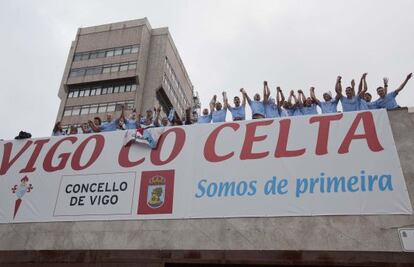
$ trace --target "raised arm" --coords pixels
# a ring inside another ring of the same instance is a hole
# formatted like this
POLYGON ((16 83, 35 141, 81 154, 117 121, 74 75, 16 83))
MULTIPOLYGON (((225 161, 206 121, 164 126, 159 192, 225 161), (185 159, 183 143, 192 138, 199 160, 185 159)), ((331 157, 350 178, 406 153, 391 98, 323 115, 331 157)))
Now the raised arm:
POLYGON ((93 131, 96 132, 101 132, 100 128, 94 124, 95 123, 90 120, 88 120, 88 124, 93 131))
POLYGON ((292 105, 292 98, 295 98, 296 101, 296 97, 294 97, 294 92, 295 91, 291 90, 288 98, 288 103, 292 105))
POLYGON ((367 73, 364 73, 361 77, 358 89, 358 91, 357 95, 362 98, 363 98, 364 95, 367 89, 366 86, 366 79, 367 73))
POLYGON ((263 102, 266 103, 268 102, 270 94, 270 91, 268 87, 267 81, 264 81, 263 94, 263 102))
POLYGON ((301 90, 298 90, 298 99, 294 93, 294 91, 292 96, 295 102, 295 105, 299 105, 300 107, 302 105, 300 97, 301 97, 300 94, 301 94, 301 90))
POLYGON ((243 95, 247 100, 247 101, 250 105, 251 101, 251 100, 246 91, 242 88, 241 91, 243 95))
POLYGON ((277 93, 280 94, 280 97, 281 104, 282 106, 285 101, 285 97, 283 93, 283 92, 280 87, 277 87, 277 93))
POLYGON ((318 100, 315 94, 315 89, 316 88, 312 87, 310 89, 310 96, 313 100, 313 101, 319 105, 320 103, 319 98, 318 100))
POLYGON ((335 98, 338 99, 342 97, 342 88, 341 81, 342 77, 340 76, 338 76, 336 82, 335 88, 336 96, 335 98))
POLYGON ((280 86, 279 88, 278 86, 276 89, 276 100, 277 106, 280 106, 278 107, 282 106, 284 99, 282 102, 281 94, 280 96, 281 90, 280 86))
MULTIPOLYGON (((306 99, 304 94, 302 90, 298 90, 298 99, 295 99, 296 105, 297 104, 299 104, 301 107, 305 101, 305 99, 306 99)), ((295 98, 295 96, 293 97, 295 98)))
POLYGON ((352 95, 355 96, 355 81, 353 78, 351 81, 352 95))
POLYGON ((412 77, 412 73, 410 73, 410 75, 409 73, 404 81, 395 91, 397 94, 404 88, 407 83, 411 78, 412 77))
POLYGON ((214 110, 216 101, 217 97, 218 96, 214 95, 209 104, 211 114, 214 110))
POLYGON ((223 100, 223 105, 226 110, 229 106, 227 95, 225 91, 222 92, 223 100))
POLYGON ((385 93, 386 95, 388 91, 388 81, 389 81, 387 77, 384 77, 383 80, 385 93))
POLYGON ((243 97, 242 104, 244 107, 246 104, 246 99, 247 101, 246 96, 247 95, 243 93, 243 90, 245 89, 241 88, 240 91, 242 94, 242 99, 243 97))

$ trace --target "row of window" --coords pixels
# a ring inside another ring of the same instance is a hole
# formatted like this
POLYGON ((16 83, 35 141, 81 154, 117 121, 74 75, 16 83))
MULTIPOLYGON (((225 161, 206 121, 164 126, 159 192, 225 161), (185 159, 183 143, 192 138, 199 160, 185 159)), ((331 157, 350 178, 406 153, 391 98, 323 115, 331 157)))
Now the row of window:
POLYGON ((134 107, 134 101, 132 100, 130 101, 126 101, 105 103, 89 105, 78 106, 68 107, 65 108, 63 116, 65 117, 70 116, 75 116, 92 114, 101 113, 107 113, 116 111, 120 111, 122 108, 122 106, 124 106, 126 110, 132 110, 134 107))
POLYGON ((188 101, 183 89, 180 83, 177 78, 175 73, 172 68, 169 62, 167 56, 165 59, 165 66, 166 68, 173 86, 174 86, 175 91, 177 92, 180 99, 183 99, 185 106, 189 107, 190 106, 190 102, 188 101))
POLYGON ((174 103, 180 113, 184 109, 181 104, 178 100, 178 97, 173 87, 166 74, 167 73, 164 73, 163 78, 163 83, 165 84, 165 88, 167 92, 168 91, 170 96, 172 96, 172 100, 174 106, 174 103))
POLYGON ((74 54, 74 61, 79 61, 93 59, 98 58, 102 58, 116 56, 129 54, 138 53, 139 48, 138 44, 133 46, 127 46, 114 48, 98 50, 79 53, 74 54))
POLYGON ((87 96, 105 95, 106 94, 120 93, 136 91, 136 84, 121 84, 123 85, 103 86, 98 86, 90 88, 83 88, 72 90, 68 93, 68 98, 75 98, 87 96))
POLYGON ((76 77, 94 75, 99 74, 112 73, 125 71, 130 70, 135 70, 137 67, 137 63, 134 61, 130 61, 132 62, 127 62, 111 64, 82 68, 72 69, 70 72, 69 76, 72 77, 76 77))

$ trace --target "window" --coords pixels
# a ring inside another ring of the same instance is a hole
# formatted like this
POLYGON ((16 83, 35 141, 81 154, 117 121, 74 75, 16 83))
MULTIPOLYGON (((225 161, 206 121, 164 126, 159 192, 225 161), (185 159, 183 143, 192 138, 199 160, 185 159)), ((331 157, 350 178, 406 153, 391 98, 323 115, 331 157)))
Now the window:
POLYGON ((80 54, 75 54, 74 59, 74 61, 78 61, 82 60, 82 55, 80 54))
POLYGON ((132 101, 130 101, 126 103, 126 109, 129 110, 134 108, 134 102, 132 101))
POLYGON ((136 91, 136 84, 132 84, 131 87, 131 91, 136 91))
POLYGON ((90 89, 85 89, 84 92, 85 90, 84 96, 89 96, 91 91, 90 89))
POLYGON ((119 85, 119 93, 121 93, 125 92, 125 85, 121 85, 120 87, 119 85))
POLYGON ((89 110, 89 114, 97 113, 98 107, 98 105, 91 105, 89 110))
POLYGON ((131 53, 138 53, 138 46, 133 46, 131 50, 131 53))
POLYGON ((116 107, 115 103, 110 103, 109 105, 108 103, 107 112, 111 112, 115 111, 115 105, 116 107))
POLYGON ((119 65, 113 65, 111 68, 111 72, 118 72, 119 68, 119 65))
POLYGON ((128 70, 128 64, 123 64, 120 66, 120 70, 118 71, 124 71, 128 70))
POLYGON ((85 92, 84 90, 80 90, 79 93, 79 97, 83 97, 85 92))
POLYGON ((98 57, 98 53, 96 52, 92 52, 94 53, 90 53, 90 55, 89 59, 94 59, 98 57))
POLYGON ((113 92, 113 88, 111 85, 109 88, 108 86, 107 93, 108 94, 112 94, 113 92))
POLYGON ((128 69, 131 70, 136 69, 136 63, 130 63, 128 69))
POLYGON ((83 53, 81 59, 82 60, 88 60, 89 58, 89 54, 87 53, 83 53))
POLYGON ((104 66, 102 70, 102 73, 110 73, 111 71, 111 67, 109 66, 104 66))
POLYGON ((120 87, 119 86, 115 86, 113 90, 113 93, 119 93, 120 87))
POLYGON ((96 88, 96 95, 101 95, 101 93, 102 89, 100 88, 96 88))
POLYGON ((114 50, 108 50, 110 51, 106 51, 106 57, 112 57, 114 54, 114 50))
POLYGON ((80 107, 73 107, 72 116, 78 116, 80 112, 80 107))
POLYGON ((83 106, 81 110, 81 113, 79 114, 83 115, 87 115, 89 112, 89 106, 83 106))
POLYGON ((72 114, 72 108, 71 107, 66 109, 65 108, 63 116, 66 117, 67 116, 71 116, 72 114))
POLYGON ((68 95, 68 98, 73 98, 74 92, 72 91, 70 91, 68 95))
POLYGON ((107 105, 105 104, 101 104, 103 105, 99 105, 98 112, 99 113, 105 113, 106 111, 107 105))
POLYGON ((79 96, 79 91, 77 90, 75 91, 73 91, 73 97, 76 98, 79 96))
POLYGON ((96 88, 92 88, 91 90, 90 88, 90 96, 95 96, 96 94, 96 88))
POLYGON ((102 70, 102 68, 100 67, 94 67, 92 68, 88 68, 86 71, 86 75, 92 75, 101 74, 102 70))
POLYGON ((107 94, 108 88, 107 87, 103 87, 101 93, 103 95, 107 94))
POLYGON ((120 102, 117 102, 115 107, 115 111, 121 111, 123 106, 125 106, 124 103, 120 102))
POLYGON ((130 54, 131 52, 131 47, 128 47, 123 49, 123 54, 130 54))
POLYGON ((100 51, 97 53, 97 57, 100 58, 101 58, 105 57, 106 53, 105 51, 100 51))
POLYGON ((128 92, 132 91, 131 90, 131 85, 126 85, 125 87, 125 91, 128 92))
POLYGON ((122 55, 123 48, 122 50, 122 48, 118 48, 116 49, 115 50, 114 55, 117 56, 118 55, 122 55))

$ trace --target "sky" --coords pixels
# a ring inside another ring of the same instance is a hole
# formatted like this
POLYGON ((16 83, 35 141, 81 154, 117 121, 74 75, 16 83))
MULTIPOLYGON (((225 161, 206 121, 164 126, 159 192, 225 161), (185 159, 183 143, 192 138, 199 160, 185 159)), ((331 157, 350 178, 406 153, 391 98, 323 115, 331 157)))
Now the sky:
MULTIPOLYGON (((109 1, 105 0, 37 1, 5 0, 0 10, 0 50, 2 54, 0 65, 0 139, 12 139, 22 130, 32 133, 34 137, 50 136, 61 101, 57 95, 72 40, 74 40, 78 28, 147 17, 152 27, 168 27, 195 89, 199 93, 203 108, 207 106, 212 95, 227 91, 229 97, 239 94, 239 89, 243 87, 251 95, 262 91, 263 81, 268 80, 273 96, 277 85, 285 91, 303 89, 307 95, 311 86, 316 88, 317 95, 321 98, 324 91, 333 90, 337 75, 343 76, 343 84, 347 85, 352 78, 358 81, 363 72, 368 72, 367 80, 370 92, 376 95, 375 88, 381 85, 383 76, 389 77, 390 89, 396 89, 409 73, 414 71, 414 1, 408 0, 369 1, 353 0, 340 1, 335 0, 233 1, 220 0, 188 1, 183 0, 121 1, 109 1)), ((414 106, 414 78, 398 96, 397 101, 401 106, 414 106)))

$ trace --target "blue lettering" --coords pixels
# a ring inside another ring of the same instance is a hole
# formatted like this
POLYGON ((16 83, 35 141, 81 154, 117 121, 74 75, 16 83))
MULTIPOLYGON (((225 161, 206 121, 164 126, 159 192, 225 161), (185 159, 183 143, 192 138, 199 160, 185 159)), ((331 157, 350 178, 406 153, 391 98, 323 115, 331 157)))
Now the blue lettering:
POLYGON ((200 190, 200 194, 198 193, 196 193, 195 197, 198 198, 199 198, 203 197, 205 193, 205 189, 203 185, 202 186, 203 181, 204 183, 208 181, 205 179, 202 180, 200 180, 198 184, 198 189, 200 190))
POLYGON ((251 196, 255 195, 257 190, 256 187, 257 182, 255 179, 254 181, 250 181, 249 185, 249 189, 252 190, 247 193, 250 197, 251 196))
POLYGON ((301 193, 302 194, 305 193, 307 190, 308 182, 306 178, 302 179, 296 179, 296 197, 299 198, 301 193), (303 184, 303 189, 301 189, 302 187, 303 184))
POLYGON ((358 182, 358 177, 356 176, 352 176, 348 179, 347 184, 347 190, 350 192, 357 192, 359 189, 359 187, 354 188, 354 184, 355 186, 358 182))
POLYGON ((379 187, 380 191, 385 191, 387 188, 389 191, 393 191, 392 181, 391 180, 392 176, 390 175, 382 175, 380 178, 379 187))

